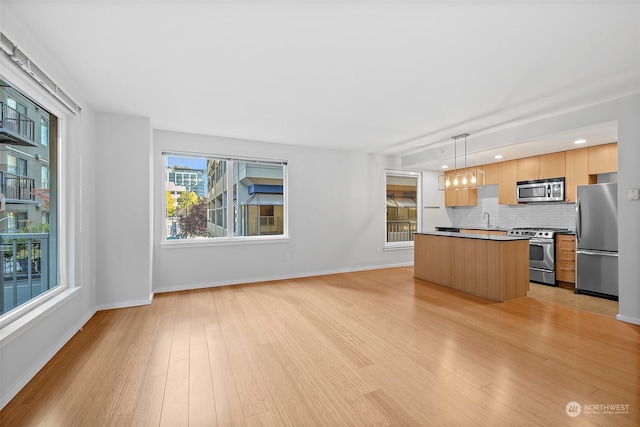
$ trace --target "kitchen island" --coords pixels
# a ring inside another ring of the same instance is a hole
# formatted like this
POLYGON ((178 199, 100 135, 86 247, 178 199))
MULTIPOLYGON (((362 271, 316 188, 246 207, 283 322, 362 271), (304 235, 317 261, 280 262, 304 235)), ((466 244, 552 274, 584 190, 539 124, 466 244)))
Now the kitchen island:
POLYGON ((529 286, 529 237, 500 236, 488 234, 470 234, 450 232, 415 233, 414 252, 414 277, 459 291, 501 302, 526 296, 529 286))

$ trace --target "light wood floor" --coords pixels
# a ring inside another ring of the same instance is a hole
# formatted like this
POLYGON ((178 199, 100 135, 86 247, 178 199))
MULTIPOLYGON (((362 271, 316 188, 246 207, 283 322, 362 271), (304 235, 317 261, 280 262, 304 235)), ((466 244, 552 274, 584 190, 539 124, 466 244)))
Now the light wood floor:
POLYGON ((600 298, 582 294, 576 294, 573 290, 534 283, 530 283, 530 288, 526 296, 539 300, 551 302, 573 308, 610 317, 615 318, 619 312, 619 306, 617 301, 600 298))
POLYGON ((117 425, 210 426, 221 425, 356 426, 363 425, 440 426, 550 426, 561 425, 636 426, 640 424, 640 328, 610 318, 527 297, 502 304, 470 296, 414 279, 412 268, 389 269, 156 295, 150 306, 98 312, 0 414, 0 425, 86 426, 117 425), (628 405, 623 413, 594 413, 594 406, 574 418, 567 416, 566 405, 573 400, 581 405, 628 405))

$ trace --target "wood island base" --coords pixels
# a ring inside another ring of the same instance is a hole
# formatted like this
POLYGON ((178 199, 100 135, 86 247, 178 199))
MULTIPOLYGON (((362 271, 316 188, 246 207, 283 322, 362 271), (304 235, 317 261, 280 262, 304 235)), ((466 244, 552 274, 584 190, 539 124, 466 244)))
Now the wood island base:
POLYGON ((502 302, 526 296, 529 286, 529 239, 512 239, 508 237, 468 235, 456 233, 435 232, 415 234, 414 252, 414 277, 423 280, 463 292, 489 299, 502 302))

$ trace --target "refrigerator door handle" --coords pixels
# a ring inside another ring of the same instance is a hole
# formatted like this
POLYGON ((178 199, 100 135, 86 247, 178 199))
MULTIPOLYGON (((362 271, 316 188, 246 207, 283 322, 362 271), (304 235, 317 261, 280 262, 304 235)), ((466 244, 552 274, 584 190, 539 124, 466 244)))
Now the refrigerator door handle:
POLYGON ((576 212, 575 226, 576 238, 576 242, 580 242, 581 238, 581 216, 580 203, 580 199, 576 199, 576 204, 575 208, 576 212))
POLYGON ((601 256, 614 257, 618 257, 618 253, 616 252, 610 253, 612 252, 587 251, 589 250, 577 250, 576 253, 579 254, 588 255, 601 256))

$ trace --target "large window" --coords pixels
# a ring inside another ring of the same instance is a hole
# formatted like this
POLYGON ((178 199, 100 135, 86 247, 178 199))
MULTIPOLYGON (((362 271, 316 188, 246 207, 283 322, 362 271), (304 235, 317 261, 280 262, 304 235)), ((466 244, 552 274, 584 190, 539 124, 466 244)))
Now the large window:
POLYGON ((406 245, 414 241, 414 235, 418 230, 420 213, 419 209, 420 203, 420 174, 413 172, 390 171, 386 173, 386 243, 391 246, 406 245))
POLYGON ((0 108, 4 121, 0 120, 0 192, 5 199, 4 210, 0 210, 0 259, 2 263, 0 274, 0 321, 12 318, 10 312, 16 313, 19 307, 58 286, 57 167, 57 137, 49 138, 49 129, 57 129, 58 118, 11 85, 0 75, 0 108), (42 127, 40 133, 32 132, 39 121, 42 127))
POLYGON ((251 237, 286 236, 286 162, 212 157, 197 157, 165 152, 165 237, 169 240, 182 239, 229 239, 251 237))

